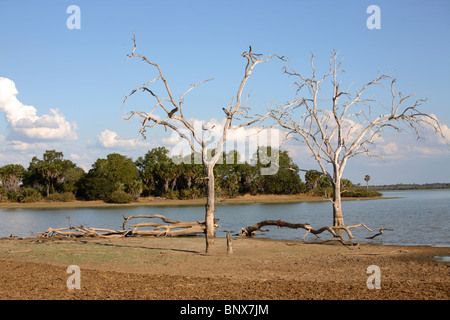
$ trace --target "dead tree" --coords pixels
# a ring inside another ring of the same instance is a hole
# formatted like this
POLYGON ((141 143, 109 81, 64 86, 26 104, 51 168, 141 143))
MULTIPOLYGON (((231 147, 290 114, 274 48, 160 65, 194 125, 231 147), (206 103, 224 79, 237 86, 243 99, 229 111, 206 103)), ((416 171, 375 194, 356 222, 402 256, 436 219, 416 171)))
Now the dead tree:
MULTIPOLYGON (((244 236, 250 237, 256 235, 256 231, 268 231, 260 228, 267 226, 277 226, 277 228, 281 228, 285 227, 293 229, 305 229, 306 232, 302 239, 303 241, 309 233, 313 234, 317 237, 319 237, 318 235, 326 231, 332 234, 334 238, 333 239, 341 242, 346 245, 350 245, 350 243, 344 242, 341 236, 336 231, 345 231, 350 239, 354 239, 354 237, 350 230, 350 229, 354 228, 363 227, 372 232, 372 230, 362 223, 357 225, 349 226, 325 226, 317 229, 312 228, 310 224, 306 223, 292 223, 280 220, 264 220, 257 223, 247 227, 240 230, 239 235, 244 236)), ((324 240, 323 242, 330 241, 328 240, 324 240)))
MULTIPOLYGON (((44 232, 35 233, 32 235, 42 238, 48 238, 54 236, 73 238, 118 238, 134 236, 145 236, 166 237, 183 236, 204 234, 206 229, 206 221, 196 221, 186 222, 179 220, 169 219, 162 215, 156 214, 152 215, 135 215, 127 217, 123 216, 124 220, 122 226, 122 230, 118 230, 80 226, 72 226, 69 216, 67 217, 69 226, 61 228, 49 228, 44 232), (154 218, 161 218, 166 224, 151 222, 141 222, 134 224, 128 223, 133 219, 151 219, 154 218), (149 230, 149 227, 154 228, 149 230)), ((220 227, 216 223, 219 219, 214 219, 214 228, 220 227)))
POLYGON ((374 239, 374 238, 383 234, 384 234, 384 230, 394 231, 393 230, 395 229, 387 228, 381 228, 378 233, 372 236, 365 238, 368 239, 374 239))
POLYGON ((361 154, 371 157, 383 157, 373 148, 377 143, 377 139, 381 137, 385 128, 390 128, 401 132, 404 127, 410 127, 417 137, 421 137, 421 128, 425 126, 433 128, 441 137, 445 139, 439 123, 436 117, 418 110, 425 101, 421 99, 411 102, 412 95, 404 95, 394 89, 396 80, 385 74, 379 75, 373 80, 365 84, 354 92, 350 92, 350 88, 342 91, 342 86, 338 79, 338 74, 345 71, 341 69, 342 60, 338 60, 338 53, 333 50, 329 63, 329 71, 322 76, 317 76, 314 64, 314 56, 311 57, 312 76, 308 77, 298 73, 289 67, 285 67, 284 73, 296 79, 297 93, 295 98, 284 106, 273 108, 270 113, 275 122, 287 131, 288 135, 306 145, 320 168, 322 174, 330 180, 333 190, 333 196, 327 198, 332 202, 333 212, 333 227, 345 227, 341 205, 341 180, 348 160, 361 154), (367 91, 375 87, 382 87, 385 81, 390 81, 391 100, 390 105, 385 107, 381 102, 370 97, 364 97, 367 91), (331 79, 330 96, 325 98, 319 95, 328 85, 331 79), (324 106, 325 101, 329 101, 329 107, 324 106))
MULTIPOLYGON (((180 220, 168 219, 164 215, 155 214, 153 215, 135 215, 128 217, 123 216, 124 219, 123 226, 124 231, 126 226, 132 227, 130 235, 137 236, 182 236, 200 234, 204 233, 206 228, 206 221, 200 221, 184 222, 180 220), (129 224, 129 220, 139 218, 160 218, 167 224, 163 224, 151 222, 142 222, 134 224, 129 224), (144 229, 146 227, 151 227, 155 229, 150 230, 144 229)), ((214 219, 214 228, 220 227, 216 223, 219 219, 214 219)))
POLYGON ((184 100, 186 94, 199 85, 214 79, 204 80, 193 85, 176 100, 165 77, 160 65, 154 62, 143 55, 136 53, 136 39, 133 31, 133 48, 127 59, 132 58, 139 58, 157 70, 158 76, 145 84, 132 90, 130 94, 126 96, 123 102, 123 107, 130 96, 139 91, 150 94, 155 101, 153 109, 147 112, 141 111, 132 111, 129 119, 135 116, 141 118, 142 122, 139 133, 144 139, 146 130, 158 125, 172 130, 188 143, 191 151, 202 155, 202 162, 207 178, 207 201, 205 206, 206 236, 206 253, 213 247, 215 234, 214 229, 214 205, 215 195, 213 170, 222 153, 223 145, 226 141, 228 132, 245 126, 249 126, 267 117, 269 114, 255 118, 249 117, 249 109, 242 100, 243 90, 256 65, 270 60, 274 57, 283 58, 276 55, 271 55, 265 60, 261 54, 253 53, 250 46, 249 51, 242 54, 246 62, 243 76, 236 95, 236 102, 231 104, 227 107, 222 108, 225 114, 224 124, 220 135, 212 137, 210 128, 204 124, 199 128, 191 121, 186 118, 183 112, 184 100), (156 81, 163 81, 163 89, 162 95, 149 87, 156 81), (239 116, 249 120, 237 126, 232 126, 233 119, 239 116), (208 156, 208 147, 214 149, 215 153, 212 157, 208 156))
POLYGON ((45 232, 40 232, 32 234, 38 237, 45 238, 54 236, 74 238, 95 237, 108 238, 121 237, 125 237, 130 235, 130 230, 114 230, 110 229, 89 227, 82 226, 72 226, 71 221, 69 216, 67 216, 68 222, 69 227, 57 228, 53 228, 49 227, 45 232))

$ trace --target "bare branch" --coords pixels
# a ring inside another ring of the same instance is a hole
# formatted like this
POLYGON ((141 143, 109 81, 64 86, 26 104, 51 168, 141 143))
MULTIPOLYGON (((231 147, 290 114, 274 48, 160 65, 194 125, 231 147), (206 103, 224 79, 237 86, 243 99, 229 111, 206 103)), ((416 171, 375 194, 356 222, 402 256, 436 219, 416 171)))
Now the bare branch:
MULTIPOLYGON (((130 94, 126 96, 123 102, 123 106, 132 95, 139 91, 150 93, 153 98, 156 99, 156 104, 149 113, 140 111, 132 111, 128 119, 136 116, 142 119, 141 126, 138 133, 145 138, 145 133, 146 129, 151 128, 157 125, 161 125, 174 131, 182 138, 188 142, 191 150, 202 155, 202 161, 207 177, 207 202, 205 206, 206 212, 205 216, 206 226, 205 234, 206 236, 206 252, 214 242, 214 195, 215 191, 214 176, 214 167, 222 153, 223 145, 226 141, 227 133, 232 127, 232 122, 234 118, 240 116, 246 119, 250 119, 249 114, 249 108, 245 106, 246 101, 242 104, 242 96, 244 88, 255 66, 260 63, 266 62, 276 57, 285 62, 285 57, 281 57, 275 54, 264 59, 262 54, 253 53, 250 45, 248 52, 244 52, 242 55, 246 60, 245 72, 236 94, 236 102, 223 109, 226 116, 225 122, 220 136, 215 143, 215 153, 213 157, 208 157, 207 148, 207 143, 210 139, 212 130, 203 126, 197 133, 194 125, 185 118, 182 107, 184 103, 184 97, 192 90, 199 85, 212 80, 212 79, 205 80, 194 84, 185 92, 180 97, 176 102, 168 83, 159 65, 140 54, 136 53, 136 38, 133 31, 133 48, 127 59, 134 57, 138 57, 153 67, 157 69, 158 73, 157 77, 141 86, 132 90, 130 94), (156 81, 162 81, 164 84, 164 98, 148 87, 156 81), (153 114, 154 111, 159 108, 164 112, 164 116, 160 117, 153 114)), ((238 126, 234 129, 255 124, 257 122, 265 119, 268 115, 260 116, 238 126)))
POLYGON ((329 62, 329 70, 321 77, 316 75, 315 57, 311 54, 311 63, 312 75, 308 77, 300 74, 288 66, 283 69, 285 74, 296 79, 297 92, 294 99, 284 106, 272 108, 270 114, 277 124, 287 131, 287 135, 305 144, 321 169, 322 173, 330 179, 333 189, 333 199, 329 199, 333 204, 333 213, 336 226, 344 226, 342 216, 340 183, 348 159, 364 153, 368 157, 383 157, 376 152, 377 139, 381 137, 385 128, 390 128, 399 131, 406 127, 411 129, 417 137, 421 139, 421 130, 426 127, 432 128, 445 140, 444 134, 437 118, 420 110, 421 105, 427 100, 421 99, 412 102, 413 94, 406 95, 395 91, 395 85, 396 79, 392 79, 388 74, 378 74, 373 80, 366 83, 359 89, 353 92, 341 90, 342 85, 338 80, 338 74, 345 71, 341 68, 342 60, 338 58, 339 54, 333 49, 329 62), (371 97, 364 97, 373 88, 378 87, 382 88, 386 80, 390 80, 391 108, 385 108, 381 102, 371 97), (324 81, 331 78, 331 98, 323 99, 319 97, 321 85, 324 81), (375 106, 383 106, 382 113, 374 116, 375 112, 375 106), (331 101, 328 109, 322 107, 324 101, 331 101))
POLYGON ((195 84, 191 85, 191 89, 190 87, 186 92, 182 94, 179 100, 179 104, 180 112, 181 116, 183 116, 182 109, 182 105, 184 102, 184 96, 188 93, 193 89, 199 85, 213 80, 213 78, 212 78, 210 79, 209 79, 199 82, 195 84))

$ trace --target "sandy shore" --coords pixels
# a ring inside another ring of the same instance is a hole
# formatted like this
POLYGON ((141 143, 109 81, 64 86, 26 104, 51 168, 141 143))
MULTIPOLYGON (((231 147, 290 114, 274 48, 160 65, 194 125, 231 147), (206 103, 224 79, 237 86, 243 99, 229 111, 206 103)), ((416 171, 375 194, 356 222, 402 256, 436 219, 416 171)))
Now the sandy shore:
POLYGON ((302 300, 309 299, 382 300, 393 299, 446 300, 450 299, 450 262, 438 262, 435 256, 450 256, 450 248, 406 246, 361 245, 357 247, 346 247, 339 244, 322 245, 288 241, 279 241, 260 239, 233 239, 233 254, 227 255, 225 239, 217 237, 214 254, 204 254, 204 239, 200 237, 170 238, 150 238, 138 237, 121 239, 91 239, 75 240, 54 238, 49 240, 32 239, 20 240, 0 239, 0 299, 109 299, 206 300, 210 299, 227 300, 302 300), (81 271, 81 290, 67 290, 66 282, 70 274, 66 273, 68 265, 78 265, 81 271), (369 275, 365 272, 371 264, 380 267, 381 289, 368 289, 367 282, 369 275))

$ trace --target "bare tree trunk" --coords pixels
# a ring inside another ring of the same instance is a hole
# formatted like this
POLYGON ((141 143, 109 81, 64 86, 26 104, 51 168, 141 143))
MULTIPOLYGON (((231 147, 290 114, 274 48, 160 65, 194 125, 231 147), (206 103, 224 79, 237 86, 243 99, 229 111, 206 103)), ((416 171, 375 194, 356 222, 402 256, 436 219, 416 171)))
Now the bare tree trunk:
MULTIPOLYGON (((336 163, 334 166, 334 174, 332 183, 333 189, 333 198, 332 202, 333 208, 333 227, 345 227, 343 216, 341 202, 341 177, 339 173, 339 167, 336 163)), ((343 229, 334 229, 336 235, 342 237, 343 233, 343 229)))
POLYGON ((335 183, 333 183, 333 189, 334 187, 333 194, 333 202, 332 200, 333 206, 333 226, 345 226, 342 212, 341 201, 341 183, 340 179, 336 179, 335 183))
POLYGON ((164 179, 164 183, 163 190, 164 193, 168 193, 167 192, 169 188, 169 179, 164 179))
POLYGON ((190 189, 192 185, 192 177, 188 177, 190 178, 187 178, 187 188, 190 189))
POLYGON ((207 177, 207 202, 205 206, 206 208, 205 216, 206 226, 205 234, 206 238, 206 253, 211 252, 211 250, 214 245, 215 230, 214 225, 215 196, 215 182, 213 168, 214 170, 214 164, 205 164, 205 168, 207 177))

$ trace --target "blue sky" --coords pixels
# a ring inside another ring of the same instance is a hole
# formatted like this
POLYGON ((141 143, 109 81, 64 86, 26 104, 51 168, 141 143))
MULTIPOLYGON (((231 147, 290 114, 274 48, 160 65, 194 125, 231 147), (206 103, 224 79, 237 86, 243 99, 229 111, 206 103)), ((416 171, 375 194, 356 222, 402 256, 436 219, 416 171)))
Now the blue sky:
MULTIPOLYGON (((123 98, 134 88, 156 77, 154 70, 140 60, 124 60, 132 48, 132 31, 136 33, 138 51, 161 65, 175 96, 180 96, 194 83, 211 78, 215 80, 197 87, 186 97, 185 112, 188 117, 201 120, 223 119, 222 107, 227 105, 234 96, 243 74, 244 60, 240 55, 252 44, 253 51, 267 55, 275 53, 289 57, 289 65, 296 70, 309 74, 310 54, 314 53, 319 71, 325 70, 332 48, 344 54, 344 83, 362 84, 373 79, 379 71, 398 78, 398 88, 407 94, 415 93, 417 98, 428 98, 423 110, 436 115, 445 126, 450 122, 450 105, 447 96, 450 85, 450 1, 284 1, 78 1, 38 1, 0 0, 0 78, 6 79, 0 87, 0 100, 14 97, 15 105, 0 105, 0 164, 21 163, 27 167, 33 155, 41 156, 46 149, 55 149, 64 152, 65 157, 88 169, 95 160, 112 152, 118 152, 135 158, 146 153, 148 149, 160 145, 170 146, 171 134, 157 128, 148 132, 148 139, 134 143, 140 123, 136 120, 124 121, 124 117, 132 109, 149 110, 154 104, 149 96, 139 95, 122 109, 123 98), (381 30, 367 29, 367 6, 377 4, 381 11, 381 30), (81 28, 70 30, 65 23, 71 14, 66 12, 70 4, 80 7, 81 28), (22 116, 22 123, 14 122, 15 109, 20 108, 29 118, 22 116)), ((450 182, 450 150, 430 132, 426 132, 427 145, 409 134, 387 135, 381 146, 386 152, 385 161, 361 157, 350 160, 344 175, 356 183, 364 183, 364 174, 372 175, 372 184, 450 182)), ((246 88, 252 91, 248 104, 256 112, 263 112, 271 104, 281 104, 293 98, 295 91, 291 80, 281 73, 284 62, 273 60, 257 67, 246 88)), ((286 146, 300 167, 316 168, 302 148, 290 142, 286 146)))

